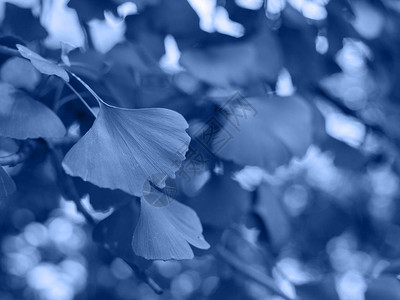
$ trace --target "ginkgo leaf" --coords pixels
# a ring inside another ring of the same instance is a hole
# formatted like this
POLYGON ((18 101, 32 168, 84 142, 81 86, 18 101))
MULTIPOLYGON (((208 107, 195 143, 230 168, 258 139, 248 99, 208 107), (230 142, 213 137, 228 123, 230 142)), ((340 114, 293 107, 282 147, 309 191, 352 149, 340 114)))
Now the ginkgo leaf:
POLYGON ((10 176, 8 174, 3 168, 4 167, 0 167, 0 199, 6 198, 7 197, 14 193, 16 191, 16 187, 14 182, 10 176))
POLYGON ((0 82, 0 136, 18 139, 37 138, 60 138, 64 136, 66 132, 64 125, 55 113, 43 104, 30 98, 27 94, 14 88, 12 85, 0 82))
POLYGON ((63 79, 64 81, 69 82, 69 78, 68 74, 64 69, 53 62, 50 61, 44 58, 38 54, 34 52, 28 48, 19 44, 17 45, 16 45, 18 50, 23 57, 29 60, 36 69, 43 74, 50 75, 54 75, 59 77, 63 79))
POLYGON ((240 165, 258 166, 271 171, 275 170, 276 168, 289 162, 292 157, 299 157, 303 156, 311 143, 312 139, 312 116, 310 108, 304 100, 296 96, 290 97, 271 97, 264 99, 247 99, 246 101, 229 104, 226 108, 227 110, 226 115, 228 120, 223 129, 215 137, 213 144, 214 152, 220 157, 227 160, 231 160, 240 165), (221 148, 219 141, 223 140, 227 131, 231 134, 232 138, 227 145, 221 148), (243 147, 251 147, 251 151, 243 151, 243 147))
POLYGON ((143 192, 143 186, 147 179, 156 174, 165 174, 165 179, 169 177, 174 178, 182 160, 184 160, 190 139, 185 130, 188 126, 184 118, 178 113, 171 110, 159 108, 141 109, 125 109, 113 107, 102 103, 96 120, 92 127, 67 154, 63 162, 64 169, 70 175, 79 177, 101 187, 113 189, 119 189, 136 196, 141 196, 143 192))
MULTIPOLYGON (((226 228, 233 222, 237 220, 248 211, 251 203, 251 194, 240 187, 238 183, 233 180, 231 172, 225 170, 223 175, 212 174, 210 179, 195 197, 188 199, 188 203, 199 215, 204 224, 208 224, 220 228, 226 228)), ((226 169, 232 167, 227 165, 226 169)))
POLYGON ((200 220, 195 212, 190 208, 176 201, 171 202, 168 206, 156 207, 151 205, 146 201, 141 198, 141 206, 140 217, 134 233, 132 244, 135 253, 147 259, 156 260, 169 260, 173 259, 178 260, 194 258, 193 252, 189 244, 201 249, 208 249, 209 245, 205 240, 202 234, 202 226, 200 220))

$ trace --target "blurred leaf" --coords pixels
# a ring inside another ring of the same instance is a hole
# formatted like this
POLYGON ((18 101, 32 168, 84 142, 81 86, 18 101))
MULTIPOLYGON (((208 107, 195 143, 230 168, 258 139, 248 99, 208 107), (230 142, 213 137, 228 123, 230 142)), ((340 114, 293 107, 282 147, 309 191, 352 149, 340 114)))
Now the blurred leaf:
POLYGON ((251 194, 240 187, 238 183, 231 178, 232 174, 226 171, 224 175, 220 175, 212 174, 211 177, 205 185, 195 197, 188 199, 188 204, 198 213, 200 218, 203 222, 217 227, 226 228, 235 221, 242 216, 249 210, 251 203, 251 194))
POLYGON ((388 275, 392 275, 396 276, 400 275, 400 260, 398 259, 394 261, 387 267, 382 271, 382 274, 388 275))
POLYGON ((18 50, 23 57, 29 60, 36 69, 43 74, 50 75, 54 75, 59 77, 64 80, 64 81, 69 82, 69 77, 67 73, 63 68, 48 60, 39 55, 31 50, 30 49, 18 44, 17 46, 18 50))
POLYGON ((75 9, 78 15, 81 22, 87 22, 93 19, 104 19, 104 11, 109 11, 116 12, 117 4, 112 1, 108 0, 87 0, 83 1, 79 0, 71 0, 66 4, 70 7, 75 9))
POLYGON ((0 135, 17 139, 38 138, 61 138, 66 134, 66 130, 62 122, 54 112, 41 103, 32 99, 25 93, 16 89, 7 83, 0 83, 0 135))
POLYGON ((279 30, 279 35, 282 47, 284 58, 284 66, 289 72, 295 85, 307 85, 311 83, 317 82, 323 77, 340 71, 340 69, 337 65, 332 57, 328 55, 322 55, 317 52, 315 43, 317 36, 317 29, 308 25, 304 28, 291 28, 287 26, 282 26, 279 30))
POLYGON ((272 187, 266 184, 262 184, 259 188, 258 193, 258 199, 257 203, 254 208, 255 213, 260 217, 267 232, 269 237, 270 241, 274 247, 279 248, 288 242, 291 232, 291 226, 288 214, 286 212, 283 205, 282 200, 277 193, 272 187))
POLYGON ((167 76, 161 69, 158 62, 148 57, 138 44, 126 43, 114 47, 106 56, 107 61, 110 61, 110 66, 106 73, 102 77, 101 82, 107 89, 110 92, 112 100, 108 102, 120 107, 129 108, 153 107, 175 95, 174 91, 167 76))
POLYGON ((170 34, 178 40, 181 39, 189 39, 196 38, 197 36, 205 33, 200 30, 199 23, 200 19, 187 0, 174 0, 176 1, 161 0, 159 5, 153 7, 148 18, 153 24, 154 28, 165 35, 170 34), (175 16, 181 16, 178 18, 175 16))
POLYGON ((369 283, 368 288, 365 294, 365 300, 398 300, 400 296, 400 283, 398 279, 386 276, 381 277, 373 280, 369 283))
POLYGON ((186 152, 190 139, 185 130, 188 126, 184 118, 179 114, 173 111, 165 109, 124 109, 101 104, 99 113, 93 126, 67 154, 63 162, 63 167, 69 175, 78 177, 104 188, 119 189, 136 196, 142 196, 144 182, 151 176, 158 174, 162 174, 173 178, 186 152))
POLYGON ((14 193, 15 193, 16 189, 15 183, 5 170, 4 171, 3 167, 0 167, 0 199, 6 198, 7 197, 14 193))
POLYGON ((7 156, 15 153, 19 150, 20 146, 18 142, 16 140, 9 138, 0 137, 0 157, 3 156, 7 156))
POLYGON ((296 286, 296 292, 299 299, 312 300, 322 300, 320 299, 329 300, 338 300, 340 299, 337 292, 334 278, 329 278, 324 279, 320 281, 312 282, 301 285, 296 286))
POLYGON ((334 156, 334 162, 337 167, 346 169, 351 170, 363 170, 365 167, 368 160, 366 156, 358 149, 352 147, 345 143, 341 141, 331 137, 327 137, 321 146, 322 150, 331 152, 334 156))
POLYGON ((39 72, 27 61, 18 57, 13 57, 6 61, 2 66, 0 70, 0 77, 2 81, 12 84, 15 88, 23 88, 29 91, 33 91, 39 82, 41 77, 39 72))
POLYGON ((195 48, 184 50, 181 57, 180 62, 190 72, 196 77, 209 84, 221 87, 240 86, 244 86, 254 81, 275 81, 283 65, 281 54, 280 47, 273 33, 267 30, 265 30, 250 40, 246 41, 217 45, 207 46, 203 48, 195 48))
POLYGON ((289 162, 292 157, 302 157, 305 153, 312 141, 312 121, 311 110, 305 101, 296 95, 291 97, 271 97, 263 99, 256 98, 233 101, 227 104, 226 107, 229 111, 228 121, 224 127, 216 136, 214 140, 213 147, 218 156, 224 159, 231 160, 238 164, 243 165, 258 166, 271 171, 275 170, 276 168, 289 162), (232 138, 225 146, 221 148, 220 141, 224 140, 227 133, 231 134, 232 138), (251 147, 251 151, 243 151, 244 147, 251 147))
POLYGON ((201 249, 208 249, 209 245, 205 240, 202 234, 202 227, 199 219, 196 213, 190 208, 176 201, 172 201, 169 205, 161 207, 156 207, 152 206, 141 198, 141 204, 140 217, 133 236, 133 248, 136 254, 148 259, 155 260, 159 259, 166 260, 177 259, 175 260, 189 259, 193 258, 193 253, 189 244, 201 249))

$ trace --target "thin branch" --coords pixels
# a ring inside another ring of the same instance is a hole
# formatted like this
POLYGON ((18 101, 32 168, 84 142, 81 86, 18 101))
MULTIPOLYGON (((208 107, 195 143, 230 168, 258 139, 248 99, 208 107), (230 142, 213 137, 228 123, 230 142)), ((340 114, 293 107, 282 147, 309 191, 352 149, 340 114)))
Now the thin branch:
POLYGON ((287 295, 280 290, 276 285, 274 281, 263 273, 256 269, 241 261, 233 254, 229 251, 223 247, 219 246, 217 248, 217 252, 222 259, 229 265, 237 271, 249 279, 261 285, 267 289, 274 294, 279 296, 287 300, 301 300, 297 298, 292 298, 287 295))
MULTIPOLYGON (((70 199, 74 202, 77 207, 78 211, 83 215, 88 223, 93 227, 97 226, 97 222, 82 204, 79 194, 73 181, 71 177, 66 174, 62 168, 61 164, 63 157, 61 150, 56 148, 50 143, 48 143, 49 148, 50 148, 57 174, 59 176, 58 181, 63 183, 62 189, 70 199)), ((119 257, 127 263, 139 279, 146 283, 156 294, 163 294, 163 289, 150 277, 149 277, 145 270, 143 270, 134 264, 121 257, 115 253, 110 248, 103 244, 101 246, 113 256, 119 257)))
POLYGON ((79 82, 84 86, 99 103, 100 104, 102 103, 107 105, 97 94, 91 87, 78 76, 74 73, 70 71, 68 72, 79 82))
POLYGON ((0 166, 8 166, 12 167, 17 165, 25 161, 31 154, 36 145, 35 141, 31 140, 27 140, 22 143, 17 152, 7 156, 4 156, 0 157, 0 166))

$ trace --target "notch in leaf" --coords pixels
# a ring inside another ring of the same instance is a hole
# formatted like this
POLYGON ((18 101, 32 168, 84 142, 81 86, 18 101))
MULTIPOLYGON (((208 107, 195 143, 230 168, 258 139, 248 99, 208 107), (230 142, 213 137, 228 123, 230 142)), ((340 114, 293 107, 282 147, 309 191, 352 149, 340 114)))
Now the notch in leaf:
POLYGON ((0 199, 6 198, 8 197, 16 191, 16 187, 14 182, 10 176, 8 174, 3 168, 4 167, 0 167, 0 199))
POLYGON ((193 252, 189 244, 201 249, 207 249, 210 247, 202 235, 202 225, 195 211, 188 207, 176 201, 171 202, 169 205, 160 207, 151 206, 147 201, 141 198, 141 208, 140 217, 133 236, 133 249, 136 254, 150 260, 176 260, 191 259, 194 257, 193 252))
POLYGON ((43 104, 30 98, 27 94, 14 88, 12 85, 6 83, 0 82, 0 136, 18 139, 39 138, 60 138, 64 136, 66 132, 66 130, 62 122, 55 113, 43 104))
POLYGON ((19 44, 16 44, 17 48, 20 53, 24 58, 28 59, 37 70, 43 74, 48 75, 54 75, 59 77, 64 80, 64 81, 69 82, 69 78, 68 74, 65 70, 65 69, 59 66, 53 62, 46 59, 34 52, 28 48, 19 44))
MULTIPOLYGON (((185 130, 188 126, 186 120, 178 113, 171 110, 161 108, 139 109, 131 109, 117 108, 100 101, 100 111, 92 127, 72 148, 67 154, 63 162, 64 169, 70 176, 77 176, 100 187, 115 189, 119 189, 136 196, 142 196, 144 182, 154 174, 161 174, 173 178, 185 156, 190 140, 185 130)), ((162 187, 163 182, 157 184, 162 187)))

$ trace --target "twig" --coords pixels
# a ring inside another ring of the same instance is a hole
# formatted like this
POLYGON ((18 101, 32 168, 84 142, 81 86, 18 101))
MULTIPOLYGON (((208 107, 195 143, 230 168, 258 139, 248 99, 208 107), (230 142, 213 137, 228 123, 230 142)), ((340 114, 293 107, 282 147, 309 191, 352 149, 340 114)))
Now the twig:
MULTIPOLYGON (((97 222, 82 204, 78 193, 74 183, 71 177, 66 174, 62 168, 61 161, 62 163, 63 156, 61 151, 48 142, 48 145, 53 158, 55 167, 58 175, 59 176, 58 181, 63 183, 63 190, 67 196, 69 198, 74 202, 77 207, 78 211, 83 215, 88 223, 93 227, 97 226, 97 222)), ((115 253, 108 247, 102 244, 103 248, 109 252, 112 256, 119 257, 127 263, 139 279, 146 283, 156 294, 162 294, 163 290, 146 272, 134 264, 121 257, 115 253)))
POLYGON ((287 300, 301 300, 297 298, 292 298, 287 295, 280 290, 276 285, 272 279, 267 276, 263 273, 236 258, 235 255, 221 246, 217 246, 217 252, 222 259, 233 268, 249 279, 261 285, 267 289, 274 294, 279 296, 287 300))
POLYGON ((8 166, 12 167, 17 165, 23 162, 29 157, 36 145, 35 141, 31 140, 27 140, 22 143, 17 152, 7 156, 4 156, 0 157, 0 166, 8 166))

